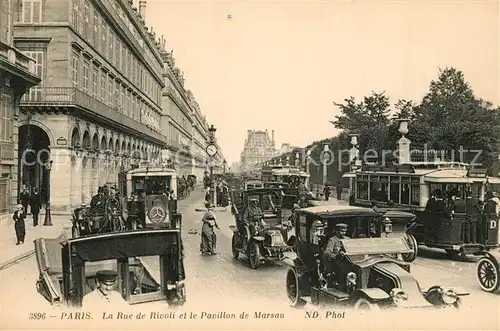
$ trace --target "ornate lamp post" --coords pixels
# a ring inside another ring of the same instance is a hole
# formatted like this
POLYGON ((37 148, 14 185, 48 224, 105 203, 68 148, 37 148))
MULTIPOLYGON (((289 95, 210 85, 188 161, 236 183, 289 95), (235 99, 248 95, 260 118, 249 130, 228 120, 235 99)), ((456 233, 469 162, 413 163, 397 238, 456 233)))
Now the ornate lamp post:
POLYGON ((227 162, 225 159, 223 162, 223 174, 225 175, 226 174, 226 170, 227 162))
POLYGON ((324 154, 323 161, 323 186, 325 186, 327 182, 327 170, 328 162, 330 161, 328 157, 329 157, 329 145, 327 144, 325 144, 323 150, 323 156, 324 154))
POLYGON ((51 191, 51 175, 50 175, 53 162, 52 159, 44 164, 46 169, 48 173, 48 179, 49 177, 47 188, 47 193, 46 210, 44 222, 43 226, 52 226, 51 213, 50 201, 51 191))
MULTIPOLYGON (((311 150, 307 150, 306 155, 306 159, 305 164, 306 162, 306 173, 310 176, 310 170, 309 168, 310 164, 310 160, 312 152, 311 150)), ((310 177, 308 177, 306 180, 307 183, 306 186, 307 187, 309 188, 309 181, 310 177)))
MULTIPOLYGON (((217 153, 216 149, 215 152, 210 152, 207 148, 207 153, 209 157, 210 161, 210 180, 212 185, 211 185, 209 189, 212 200, 215 207, 217 204, 215 181, 213 175, 214 160, 217 153)), ((214 146, 216 128, 212 125, 211 125, 208 130, 209 131, 210 145, 208 146, 214 146)))

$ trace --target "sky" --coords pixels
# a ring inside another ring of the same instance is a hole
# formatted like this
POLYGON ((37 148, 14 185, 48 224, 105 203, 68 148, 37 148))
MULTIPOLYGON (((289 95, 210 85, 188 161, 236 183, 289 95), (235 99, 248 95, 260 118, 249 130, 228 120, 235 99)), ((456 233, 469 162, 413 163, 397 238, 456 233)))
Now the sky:
POLYGON ((453 66, 463 71, 477 96, 500 105, 500 66, 499 1, 455 1, 437 0, 422 2, 401 0, 395 1, 294 1, 260 1, 240 0, 231 1, 147 0, 146 25, 152 26, 157 36, 164 35, 168 49, 173 49, 177 65, 184 73, 186 89, 191 89, 209 123, 217 128, 217 138, 223 154, 230 163, 238 160, 249 129, 274 131, 278 148, 283 142, 302 147, 314 141, 333 136, 339 133, 330 122, 339 113, 333 102, 341 102, 352 95, 359 100, 373 91, 386 93, 394 103, 401 98, 419 101, 428 90, 430 81, 438 76, 439 68, 453 66))

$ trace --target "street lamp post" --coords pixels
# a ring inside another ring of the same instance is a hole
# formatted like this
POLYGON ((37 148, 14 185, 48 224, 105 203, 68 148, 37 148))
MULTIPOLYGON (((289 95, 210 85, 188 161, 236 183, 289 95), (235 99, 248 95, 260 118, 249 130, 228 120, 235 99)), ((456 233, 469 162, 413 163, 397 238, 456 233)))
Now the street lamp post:
POLYGON ((49 161, 45 163, 45 167, 48 173, 48 177, 47 192, 46 196, 47 196, 45 217, 43 226, 52 226, 51 213, 50 201, 51 191, 51 170, 53 162, 51 159, 50 161, 49 161))
POLYGON ((223 162, 223 173, 225 176, 226 172, 226 167, 227 163, 225 159, 223 162))
POLYGON ((312 152, 311 150, 307 150, 305 164, 306 162, 306 172, 309 176, 306 180, 307 182, 306 186, 309 188, 310 180, 310 160, 312 152))
POLYGON ((327 182, 327 171, 328 161, 329 161, 326 156, 329 151, 329 145, 327 144, 325 144, 323 149, 324 153, 323 164, 323 186, 325 186, 327 182))
MULTIPOLYGON (((216 186, 214 178, 213 170, 214 164, 213 165, 215 158, 216 154, 214 155, 209 155, 210 161, 211 159, 210 166, 210 179, 212 183, 211 187, 209 189, 211 192, 212 201, 215 207, 217 205, 216 186)), ((216 128, 212 125, 211 125, 208 130, 209 132, 210 138, 210 142, 212 145, 215 141, 215 136, 216 128)))

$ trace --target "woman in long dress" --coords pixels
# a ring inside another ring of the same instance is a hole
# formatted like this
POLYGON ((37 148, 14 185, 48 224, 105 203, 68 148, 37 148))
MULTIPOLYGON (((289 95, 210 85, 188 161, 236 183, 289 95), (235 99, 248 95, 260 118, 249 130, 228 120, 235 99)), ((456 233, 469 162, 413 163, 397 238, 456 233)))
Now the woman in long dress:
POLYGON ((213 255, 217 254, 215 250, 216 248, 216 235, 214 231, 214 227, 219 228, 217 224, 215 215, 213 211, 214 205, 207 202, 206 206, 207 210, 204 215, 202 221, 203 223, 202 228, 200 249, 201 253, 205 255, 213 255))

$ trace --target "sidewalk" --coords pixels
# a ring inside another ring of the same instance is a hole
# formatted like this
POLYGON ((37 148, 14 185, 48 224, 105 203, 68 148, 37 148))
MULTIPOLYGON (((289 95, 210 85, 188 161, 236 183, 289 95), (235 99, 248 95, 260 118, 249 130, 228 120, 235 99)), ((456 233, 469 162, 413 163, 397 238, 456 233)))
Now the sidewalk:
POLYGON ((32 216, 28 215, 25 221, 26 235, 24 244, 16 245, 16 238, 14 228, 14 222, 11 215, 0 223, 0 270, 9 267, 9 266, 34 254, 34 247, 33 240, 41 237, 48 238, 56 238, 63 234, 64 227, 71 227, 71 222, 69 216, 52 216, 52 226, 43 226, 44 218, 44 214, 39 215, 39 224, 37 227, 33 227, 32 216))

